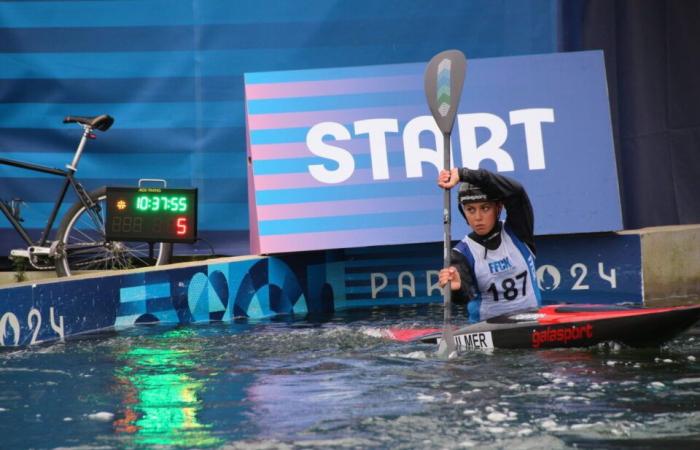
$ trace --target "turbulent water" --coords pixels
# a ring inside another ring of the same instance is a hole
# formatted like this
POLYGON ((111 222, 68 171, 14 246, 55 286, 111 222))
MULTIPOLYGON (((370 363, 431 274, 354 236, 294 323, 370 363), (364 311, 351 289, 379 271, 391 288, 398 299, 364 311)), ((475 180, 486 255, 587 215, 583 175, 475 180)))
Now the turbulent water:
POLYGON ((38 348, 0 353, 0 448, 279 448, 640 448, 700 447, 700 337, 695 329, 661 348, 643 350, 605 346, 590 349, 470 352, 448 361, 438 359, 432 345, 393 343, 374 336, 383 328, 440 325, 441 309, 424 307, 397 312, 377 311, 318 320, 277 321, 168 328, 158 326, 38 348))

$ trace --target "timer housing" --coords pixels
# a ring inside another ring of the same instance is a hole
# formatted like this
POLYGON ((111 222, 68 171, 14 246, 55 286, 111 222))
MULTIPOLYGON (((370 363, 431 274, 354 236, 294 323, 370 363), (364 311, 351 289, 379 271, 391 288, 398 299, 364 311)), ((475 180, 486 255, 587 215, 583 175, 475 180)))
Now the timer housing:
POLYGON ((105 230, 107 241, 169 242, 174 243, 192 243, 196 240, 197 232, 197 188, 182 189, 178 188, 144 187, 107 187, 107 201, 105 230))

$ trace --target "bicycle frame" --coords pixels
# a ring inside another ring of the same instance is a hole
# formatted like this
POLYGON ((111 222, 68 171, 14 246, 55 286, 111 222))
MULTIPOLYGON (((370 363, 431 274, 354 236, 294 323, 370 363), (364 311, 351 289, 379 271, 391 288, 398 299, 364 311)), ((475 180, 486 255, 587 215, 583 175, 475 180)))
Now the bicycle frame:
POLYGON ((35 245, 43 247, 49 242, 49 236, 52 229, 60 208, 66 196, 69 186, 71 186, 82 203, 87 207, 91 206, 91 202, 83 187, 75 180, 74 176, 87 139, 94 138, 91 127, 83 125, 84 131, 76 152, 70 165, 66 165, 67 170, 58 169, 31 163, 0 158, 0 165, 6 165, 20 168, 26 170, 44 173, 62 177, 65 179, 45 227, 38 241, 34 242, 20 222, 19 218, 15 216, 4 201, 0 201, 0 209, 24 241, 30 246, 35 245))

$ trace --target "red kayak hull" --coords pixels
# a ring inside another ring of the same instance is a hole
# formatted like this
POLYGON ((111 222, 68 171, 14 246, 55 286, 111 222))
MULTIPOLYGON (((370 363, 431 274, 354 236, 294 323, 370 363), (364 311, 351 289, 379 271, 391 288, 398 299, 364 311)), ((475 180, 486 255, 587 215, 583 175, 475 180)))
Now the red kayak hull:
MULTIPOLYGON (((458 349, 512 348, 541 348, 584 347, 611 341, 619 342, 634 347, 646 347, 657 346, 675 337, 688 329, 700 319, 700 305, 659 308, 648 308, 600 305, 551 305, 536 309, 506 314, 453 330, 458 349)), ((385 335, 394 340, 406 342, 415 341, 437 343, 442 337, 442 330, 434 328, 420 329, 395 329, 387 330, 385 335)))

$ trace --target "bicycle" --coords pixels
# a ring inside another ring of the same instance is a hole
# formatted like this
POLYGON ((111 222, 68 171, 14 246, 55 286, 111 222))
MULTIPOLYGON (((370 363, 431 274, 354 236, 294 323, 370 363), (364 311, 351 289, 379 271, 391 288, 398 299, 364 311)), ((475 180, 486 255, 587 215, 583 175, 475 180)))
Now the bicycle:
POLYGON ((172 255, 172 243, 156 243, 107 241, 105 238, 106 186, 88 193, 75 176, 82 153, 88 140, 96 139, 94 129, 105 133, 115 121, 111 116, 104 114, 93 117, 67 116, 62 123, 77 123, 83 128, 83 133, 70 164, 66 164, 66 170, 15 160, 0 158, 0 164, 52 175, 64 178, 64 182, 42 232, 38 240, 32 239, 21 223, 20 210, 21 200, 15 199, 10 201, 0 200, 0 209, 24 242, 29 246, 25 249, 13 249, 10 253, 10 257, 28 260, 32 267, 39 270, 47 270, 54 269, 59 277, 68 276, 82 270, 114 270, 165 264, 169 263, 172 255), (48 238, 70 187, 79 199, 63 216, 52 241, 48 238))

